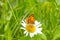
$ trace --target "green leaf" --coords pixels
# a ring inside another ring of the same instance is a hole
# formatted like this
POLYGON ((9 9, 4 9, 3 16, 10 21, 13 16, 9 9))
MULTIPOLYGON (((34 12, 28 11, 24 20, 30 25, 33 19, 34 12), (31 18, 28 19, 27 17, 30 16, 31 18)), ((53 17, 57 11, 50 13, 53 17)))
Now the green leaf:
POLYGON ((60 38, 60 26, 57 26, 57 27, 54 33, 53 32, 54 35, 53 40, 58 39, 56 38, 60 38))

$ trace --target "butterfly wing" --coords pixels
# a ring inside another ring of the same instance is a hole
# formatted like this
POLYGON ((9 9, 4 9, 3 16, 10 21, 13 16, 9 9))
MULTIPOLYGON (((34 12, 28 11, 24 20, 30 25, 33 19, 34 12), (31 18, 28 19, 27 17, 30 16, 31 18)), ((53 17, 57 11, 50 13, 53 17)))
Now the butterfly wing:
POLYGON ((33 14, 31 15, 26 19, 26 23, 30 24, 34 24, 35 19, 33 14))

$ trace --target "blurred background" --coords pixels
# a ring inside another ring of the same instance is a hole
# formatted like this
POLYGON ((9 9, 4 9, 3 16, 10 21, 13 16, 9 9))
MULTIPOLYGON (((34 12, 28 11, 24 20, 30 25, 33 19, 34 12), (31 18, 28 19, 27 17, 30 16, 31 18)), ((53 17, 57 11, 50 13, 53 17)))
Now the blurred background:
POLYGON ((60 40, 60 0, 0 0, 0 40, 60 40), (34 14, 36 20, 37 20, 42 23, 42 33, 44 34, 38 35, 40 34, 33 36, 35 37, 31 38, 28 36, 26 37, 23 32, 25 31, 20 29, 22 27, 21 22, 24 18, 25 20, 27 16, 28 17, 30 14, 34 14))

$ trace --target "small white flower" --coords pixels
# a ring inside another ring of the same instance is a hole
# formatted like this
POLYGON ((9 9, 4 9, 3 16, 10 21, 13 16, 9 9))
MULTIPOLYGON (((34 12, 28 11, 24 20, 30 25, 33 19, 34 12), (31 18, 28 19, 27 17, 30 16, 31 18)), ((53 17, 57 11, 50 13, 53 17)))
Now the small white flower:
POLYGON ((35 36, 33 35, 42 34, 41 30, 42 32, 42 28, 39 26, 43 25, 39 23, 41 22, 35 21, 34 24, 27 24, 26 22, 22 21, 22 23, 21 23, 23 27, 20 28, 24 30, 25 30, 24 33, 24 35, 25 33, 27 37, 28 35, 29 34, 31 38, 35 36))

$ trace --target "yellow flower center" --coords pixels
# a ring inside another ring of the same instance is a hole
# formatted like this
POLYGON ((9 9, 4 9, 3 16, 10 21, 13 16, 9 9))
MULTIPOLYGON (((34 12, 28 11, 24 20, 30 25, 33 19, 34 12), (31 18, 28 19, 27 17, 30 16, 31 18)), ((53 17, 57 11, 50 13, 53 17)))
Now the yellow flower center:
POLYGON ((26 29, 27 31, 32 33, 36 31, 36 27, 34 25, 30 24, 28 24, 27 26, 26 24, 26 29))

